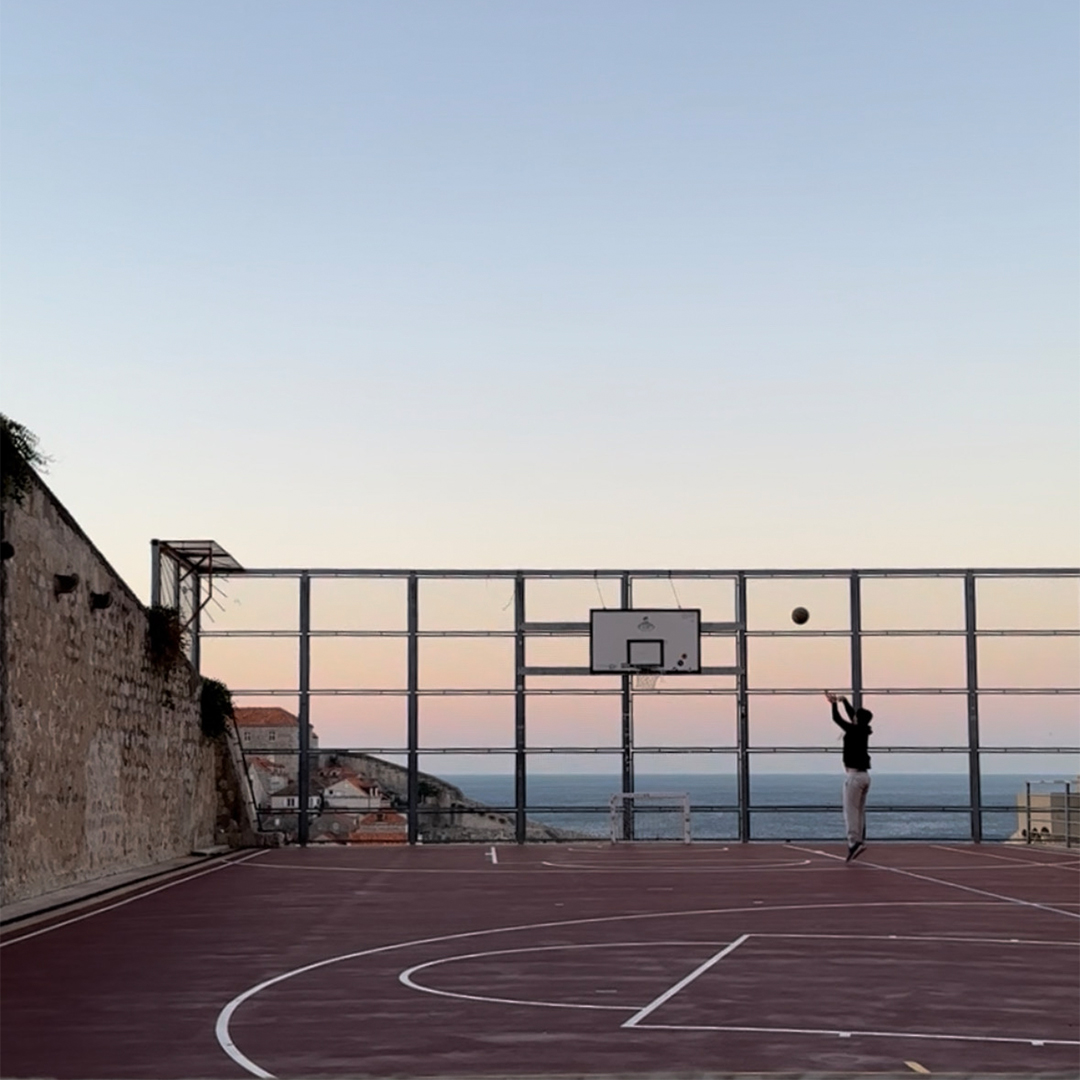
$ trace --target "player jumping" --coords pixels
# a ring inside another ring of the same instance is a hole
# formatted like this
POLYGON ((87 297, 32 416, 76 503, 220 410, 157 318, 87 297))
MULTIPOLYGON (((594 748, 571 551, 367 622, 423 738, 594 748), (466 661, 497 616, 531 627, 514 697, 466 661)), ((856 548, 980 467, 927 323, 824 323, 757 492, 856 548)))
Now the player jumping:
POLYGON ((843 807, 848 843, 848 863, 865 849, 865 805, 870 783, 870 758, 868 750, 868 740, 872 732, 870 725, 873 713, 863 708, 854 709, 846 697, 826 691, 825 695, 832 705, 832 719, 843 731, 843 762, 846 773, 843 795, 843 807), (837 702, 842 702, 848 717, 847 721, 841 718, 837 702))

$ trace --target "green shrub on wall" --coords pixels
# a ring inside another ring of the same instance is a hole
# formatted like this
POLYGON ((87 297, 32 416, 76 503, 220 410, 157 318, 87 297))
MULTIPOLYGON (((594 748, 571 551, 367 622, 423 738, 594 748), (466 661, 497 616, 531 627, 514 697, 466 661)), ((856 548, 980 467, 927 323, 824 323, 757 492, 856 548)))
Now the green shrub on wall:
POLYGON ((231 694, 225 683, 212 679, 203 679, 201 691, 201 725, 203 733, 210 738, 217 738, 225 732, 227 720, 233 718, 234 714, 231 694))
POLYGON ((183 637, 178 612, 174 609, 156 605, 148 610, 147 645, 151 660, 156 667, 166 671, 176 665, 183 656, 183 637))

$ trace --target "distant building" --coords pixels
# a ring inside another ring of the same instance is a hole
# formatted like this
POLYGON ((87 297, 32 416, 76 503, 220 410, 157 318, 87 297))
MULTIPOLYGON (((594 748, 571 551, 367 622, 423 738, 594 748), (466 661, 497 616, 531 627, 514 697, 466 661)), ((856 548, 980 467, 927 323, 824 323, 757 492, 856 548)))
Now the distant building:
MULTIPOLYGON (((299 749, 299 721, 295 715, 280 707, 241 707, 235 709, 234 714, 242 748, 246 753, 255 752, 268 756, 273 754, 294 752, 299 749)), ((310 732, 310 745, 312 750, 318 750, 318 741, 315 732, 310 732)))
MULTIPOLYGON (((338 754, 319 754, 317 739, 312 731, 308 795, 309 837, 312 842, 387 844, 403 844, 408 842, 407 818, 394 810, 395 797, 374 778, 359 773, 353 760, 338 754)), ((263 828, 275 829, 295 838, 301 810, 298 783, 299 720, 295 715, 280 707, 236 707, 235 719, 253 794, 263 828)), ((364 758, 364 763, 375 768, 389 769, 385 762, 364 758)))
POLYGON ((284 763, 259 754, 246 756, 247 770, 251 785, 252 793, 256 806, 263 808, 269 806, 270 796, 290 783, 291 776, 295 774, 295 769, 291 769, 284 763))
POLYGON ((348 834, 348 841, 352 843, 379 844, 403 844, 408 842, 407 820, 402 814, 384 809, 363 816, 355 828, 348 834))
POLYGON ((1032 791, 1030 784, 1016 796, 1018 822, 1016 830, 1010 838, 1011 842, 1080 845, 1080 775, 1074 781, 1067 783, 1063 781, 1051 782, 1060 790, 1047 790, 1047 784, 1041 784, 1042 790, 1032 791))
POLYGON ((390 801, 384 797, 378 786, 372 782, 366 781, 354 775, 346 775, 327 785, 323 790, 324 805, 327 810, 360 811, 379 809, 390 805, 390 801))
MULTIPOLYGON (((296 811, 299 807, 299 792, 297 783, 291 780, 287 785, 271 794, 269 798, 269 803, 271 811, 296 811)), ((317 811, 321 809, 323 804, 323 786, 317 778, 313 777, 309 780, 308 809, 317 811)))

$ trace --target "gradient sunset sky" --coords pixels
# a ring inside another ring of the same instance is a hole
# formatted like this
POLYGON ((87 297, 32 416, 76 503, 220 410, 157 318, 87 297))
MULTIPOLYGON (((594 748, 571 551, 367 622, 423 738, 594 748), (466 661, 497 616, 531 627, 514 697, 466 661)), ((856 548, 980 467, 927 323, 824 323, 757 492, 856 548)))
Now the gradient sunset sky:
POLYGON ((5 0, 3 16, 3 410, 35 429, 54 462, 47 479, 120 570, 145 595, 150 536, 214 536, 247 565, 589 566, 1042 565, 1076 563, 1080 520, 1077 351, 1077 8, 1072 2, 552 3, 137 2, 5 0))
POLYGON ((148 596, 150 537, 214 537, 245 565, 439 567, 1070 566, 1080 558, 1080 393, 1078 389, 1078 10, 1071 0, 904 2, 453 2, 4 0, 2 45, 3 411, 36 431, 53 462, 45 479, 134 589, 148 596))

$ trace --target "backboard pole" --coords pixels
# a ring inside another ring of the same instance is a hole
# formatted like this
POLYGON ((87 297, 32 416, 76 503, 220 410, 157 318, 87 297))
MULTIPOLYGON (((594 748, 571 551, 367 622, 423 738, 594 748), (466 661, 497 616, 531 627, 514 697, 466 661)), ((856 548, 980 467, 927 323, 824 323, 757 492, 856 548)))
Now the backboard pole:
POLYGON ((299 578, 299 622, 298 657, 299 679, 298 736, 298 775, 297 780, 298 802, 298 844, 306 847, 309 837, 310 761, 310 576, 305 571, 299 578))
MULTIPOLYGON (((627 793, 634 792, 633 726, 632 705, 632 674, 624 673, 621 677, 621 704, 622 726, 621 740, 622 750, 622 792, 627 793)), ((630 574, 625 572, 620 575, 620 606, 624 609, 632 609, 632 584, 630 574)), ((632 805, 626 805, 623 811, 623 835, 625 840, 634 840, 634 822, 632 805)))
POLYGON ((737 694, 737 776, 738 798, 738 833, 740 842, 749 842, 751 834, 750 799, 749 710, 749 703, 747 665, 747 598, 746 577, 743 572, 736 575, 736 619, 738 626, 736 634, 737 694))
POLYGON ((525 580, 523 574, 519 573, 515 576, 514 587, 515 636, 515 839, 518 844, 525 844, 527 828, 525 809, 527 800, 526 745, 526 699, 525 580))

